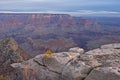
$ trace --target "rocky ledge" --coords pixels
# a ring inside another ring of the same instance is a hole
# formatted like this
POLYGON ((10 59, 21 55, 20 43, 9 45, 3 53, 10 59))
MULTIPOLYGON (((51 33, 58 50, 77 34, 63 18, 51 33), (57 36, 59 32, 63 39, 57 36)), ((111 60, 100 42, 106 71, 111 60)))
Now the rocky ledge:
POLYGON ((120 80, 120 43, 116 43, 112 44, 104 45, 99 48, 85 52, 84 51, 82 48, 77 48, 79 47, 72 48, 67 52, 65 52, 53 53, 52 57, 44 57, 44 54, 41 54, 29 60, 25 61, 24 61, 21 63, 15 63, 11 64, 12 67, 16 69, 18 73, 17 74, 19 75, 19 79, 17 77, 17 80, 116 80, 120 80))

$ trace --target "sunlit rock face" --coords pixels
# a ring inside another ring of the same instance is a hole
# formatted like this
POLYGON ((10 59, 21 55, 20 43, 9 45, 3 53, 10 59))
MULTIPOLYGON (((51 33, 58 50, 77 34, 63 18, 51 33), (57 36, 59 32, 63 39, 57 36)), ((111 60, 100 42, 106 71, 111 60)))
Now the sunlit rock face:
POLYGON ((23 80, 33 80, 33 79, 38 80, 59 80, 61 77, 62 79, 61 74, 62 73, 64 66, 65 68, 66 63, 67 65, 69 61, 70 61, 77 56, 79 56, 79 53, 78 53, 62 52, 61 53, 57 53, 53 54, 53 55, 50 59, 49 57, 47 58, 44 57, 44 53, 43 55, 39 55, 34 58, 29 60, 22 63, 15 63, 11 65, 13 67, 20 70, 21 68, 21 73, 25 74, 27 75, 23 75, 23 79, 24 78, 23 80), (29 72, 30 71, 32 72, 29 72), (29 79, 26 79, 27 78, 29 79))
POLYGON ((120 65, 120 43, 115 43, 117 44, 110 44, 101 46, 101 48, 96 49, 85 52, 83 52, 83 49, 79 48, 72 48, 67 52, 52 53, 52 57, 45 57, 44 58, 45 54, 42 54, 35 57, 29 60, 25 61, 24 61, 21 63, 14 63, 10 65, 14 68, 16 69, 14 70, 19 70, 18 74, 22 77, 21 80, 84 80, 119 80, 120 78, 120 73, 119 69, 120 65))
POLYGON ((69 52, 76 52, 82 54, 84 53, 84 49, 77 47, 73 47, 75 48, 71 48, 70 47, 69 52))

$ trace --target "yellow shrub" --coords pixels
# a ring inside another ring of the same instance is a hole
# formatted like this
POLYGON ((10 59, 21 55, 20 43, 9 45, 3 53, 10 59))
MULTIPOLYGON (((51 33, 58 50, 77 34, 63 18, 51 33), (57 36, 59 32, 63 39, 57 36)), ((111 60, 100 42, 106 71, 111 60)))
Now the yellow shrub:
POLYGON ((44 58, 52 58, 53 54, 51 50, 47 50, 44 54, 44 58))

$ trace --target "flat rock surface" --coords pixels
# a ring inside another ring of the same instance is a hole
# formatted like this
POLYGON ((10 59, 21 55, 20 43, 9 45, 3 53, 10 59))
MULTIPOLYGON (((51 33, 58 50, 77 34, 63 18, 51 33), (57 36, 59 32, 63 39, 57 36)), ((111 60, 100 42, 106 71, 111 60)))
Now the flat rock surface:
POLYGON ((120 80, 120 75, 119 68, 115 67, 99 67, 97 68, 92 70, 90 74, 87 76, 85 80, 120 80))

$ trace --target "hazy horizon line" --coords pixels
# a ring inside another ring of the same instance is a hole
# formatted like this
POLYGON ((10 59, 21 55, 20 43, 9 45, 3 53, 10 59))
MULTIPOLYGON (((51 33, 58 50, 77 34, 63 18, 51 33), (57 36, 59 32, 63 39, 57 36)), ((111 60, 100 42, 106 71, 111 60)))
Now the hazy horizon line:
POLYGON ((68 15, 76 17, 83 17, 81 16, 86 17, 120 17, 119 13, 120 15, 120 12, 104 11, 99 11, 85 10, 79 10, 81 11, 71 12, 66 12, 52 11, 41 12, 39 11, 34 12, 32 11, 0 11, 0 14, 61 14, 68 15))

